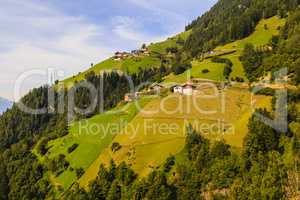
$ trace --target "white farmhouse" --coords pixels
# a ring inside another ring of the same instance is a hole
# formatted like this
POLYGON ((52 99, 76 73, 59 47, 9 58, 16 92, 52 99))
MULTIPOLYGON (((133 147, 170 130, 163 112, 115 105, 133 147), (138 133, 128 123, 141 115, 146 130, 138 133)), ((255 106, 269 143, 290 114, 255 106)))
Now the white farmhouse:
POLYGON ((155 84, 151 86, 150 89, 158 93, 160 93, 160 92, 164 87, 164 86, 159 84, 155 84))
POLYGON ((182 94, 183 92, 183 87, 179 85, 178 85, 174 87, 173 88, 173 92, 176 93, 182 94))
POLYGON ((195 87, 193 84, 189 83, 185 84, 182 86, 182 94, 188 96, 192 96, 194 91, 195 87))

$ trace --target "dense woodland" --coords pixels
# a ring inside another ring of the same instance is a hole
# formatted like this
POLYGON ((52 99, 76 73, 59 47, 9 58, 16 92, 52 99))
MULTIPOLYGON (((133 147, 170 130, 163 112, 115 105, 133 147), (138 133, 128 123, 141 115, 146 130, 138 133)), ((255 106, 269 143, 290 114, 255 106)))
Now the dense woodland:
MULTIPOLYGON (((90 183, 88 192, 81 188, 76 184, 64 194, 63 199, 97 199, 101 200, 138 199, 180 199, 184 200, 193 199, 202 199, 209 196, 215 199, 283 199, 291 196, 300 189, 296 179, 300 168, 300 136, 299 129, 289 129, 287 133, 282 133, 274 130, 259 120, 255 115, 248 122, 249 133, 244 140, 244 144, 241 150, 234 149, 222 141, 214 142, 207 140, 189 126, 184 152, 187 160, 183 163, 177 162, 176 156, 170 156, 162 166, 155 170, 147 177, 142 179, 125 163, 117 165, 112 161, 109 167, 101 166, 96 180, 90 183)), ((186 29, 193 29, 192 33, 185 45, 184 51, 189 53, 193 57, 205 52, 219 44, 227 43, 246 36, 253 32, 255 26, 260 19, 270 17, 278 14, 282 17, 287 17, 287 24, 282 28, 280 36, 271 38, 272 51, 263 51, 247 44, 241 57, 247 77, 251 82, 256 80, 260 77, 283 67, 287 67, 293 84, 300 84, 300 13, 298 0, 221 0, 208 13, 191 23, 186 29)), ((53 187, 45 175, 49 170, 56 174, 68 165, 63 156, 50 161, 48 166, 41 165, 35 155, 31 153, 32 147, 40 141, 39 152, 44 155, 47 151, 46 145, 49 140, 68 134, 67 113, 34 115, 24 113, 15 105, 0 117, 0 187, 0 199, 37 199, 54 198, 53 187)), ((103 101, 103 109, 107 110, 116 106, 130 89, 126 76, 115 72, 100 75, 91 73, 84 77, 98 89, 104 81, 103 100, 101 95, 94 97, 103 101)), ((161 67, 157 69, 140 70, 137 74, 132 75, 133 84, 137 85, 146 81, 158 81, 171 71, 180 73, 190 67, 183 55, 174 50, 169 50, 176 54, 174 63, 170 70, 163 62, 161 67)), ((33 90, 22 98, 22 102, 30 108, 49 108, 47 103, 49 86, 45 86, 33 90)), ((289 91, 288 98, 288 124, 300 123, 300 113, 295 109, 300 100, 300 90, 289 91)), ((86 89, 78 87, 75 91, 75 104, 80 108, 86 108, 91 102, 87 101, 89 93, 86 89)), ((87 115, 76 113, 74 120, 91 116, 103 111, 99 105, 87 115)), ((214 58, 214 62, 226 63, 225 75, 229 76, 232 65, 231 61, 214 58)), ((67 97, 64 92, 56 91, 55 96, 56 103, 61 97, 67 103, 67 97)), ((275 111, 257 110, 270 118, 276 115, 275 111)), ((274 96, 274 90, 265 90, 266 95, 274 96)), ((78 177, 83 173, 78 169, 78 177)), ((73 146, 70 151, 74 150, 77 146, 73 146)))
POLYGON ((277 15, 283 17, 287 17, 287 12, 296 9, 300 2, 299 0, 220 0, 211 10, 196 20, 186 27, 187 30, 192 29, 192 33, 189 37, 185 45, 185 50, 194 57, 211 50, 218 45, 234 41, 245 37, 251 34, 260 20, 264 18, 268 18, 277 15))
POLYGON ((247 78, 252 82, 257 81, 259 77, 265 76, 270 72, 275 72, 283 68, 287 68, 288 72, 290 78, 295 85, 300 83, 300 22, 300 8, 290 14, 287 20, 285 27, 281 30, 281 34, 278 36, 274 36, 270 42, 269 46, 272 47, 272 51, 266 51, 262 49, 257 48, 250 44, 246 45, 246 46, 240 59, 243 63, 247 78))

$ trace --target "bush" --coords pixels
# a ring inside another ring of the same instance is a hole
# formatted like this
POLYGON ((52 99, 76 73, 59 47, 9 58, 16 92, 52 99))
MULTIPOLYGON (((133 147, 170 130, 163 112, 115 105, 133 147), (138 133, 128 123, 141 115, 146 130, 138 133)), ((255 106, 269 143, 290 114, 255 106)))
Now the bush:
POLYGON ((70 165, 68 161, 66 161, 65 156, 66 155, 60 154, 61 155, 57 155, 59 156, 53 159, 48 162, 47 168, 57 176, 63 172, 64 170, 68 169, 69 165, 70 165))
POLYGON ((170 156, 169 159, 168 157, 164 165, 164 172, 166 173, 170 172, 170 171, 173 165, 174 167, 175 163, 175 157, 174 156, 170 156))
POLYGON ((187 70, 185 68, 179 65, 175 65, 173 66, 172 67, 172 72, 176 75, 178 75, 183 73, 187 70))
POLYGON ((271 88, 264 88, 262 89, 257 92, 255 93, 259 95, 274 96, 275 94, 275 90, 271 88))
POLYGON ((85 172, 83 168, 77 168, 75 171, 77 179, 79 179, 85 172))
POLYGON ((236 77, 235 81, 238 82, 242 83, 245 82, 244 78, 240 77, 236 77))
POLYGON ((218 63, 222 63, 227 65, 231 67, 233 66, 233 63, 231 62, 232 61, 226 58, 222 58, 217 56, 215 56, 210 60, 213 62, 218 63))
POLYGON ((42 139, 41 140, 39 144, 38 143, 37 149, 38 153, 44 156, 48 151, 47 145, 49 140, 49 138, 44 138, 42 139))
POLYGON ((69 154, 73 152, 79 145, 80 144, 73 144, 72 146, 68 148, 68 152, 69 154))
POLYGON ((228 79, 230 75, 230 74, 232 71, 232 67, 227 65, 226 65, 224 69, 224 70, 223 74, 226 79, 228 79))
POLYGON ((166 49, 167 54, 168 53, 172 53, 173 54, 178 52, 178 48, 176 47, 169 47, 167 48, 166 49))
POLYGON ((172 69, 171 69, 174 74, 177 75, 184 73, 186 70, 191 68, 193 66, 188 62, 184 62, 186 63, 175 63, 172 67, 172 69))
POLYGON ((203 69, 202 72, 204 74, 211 72, 207 69, 203 69))
POLYGON ((111 151, 115 153, 116 152, 122 148, 122 147, 118 142, 114 142, 111 146, 111 151))

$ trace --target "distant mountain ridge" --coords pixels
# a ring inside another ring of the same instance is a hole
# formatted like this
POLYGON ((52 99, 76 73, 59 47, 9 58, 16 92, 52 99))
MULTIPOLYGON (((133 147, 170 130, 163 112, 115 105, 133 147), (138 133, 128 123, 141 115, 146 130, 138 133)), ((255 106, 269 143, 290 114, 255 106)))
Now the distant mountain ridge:
POLYGON ((13 104, 13 102, 4 98, 0 97, 0 114, 1 114, 7 110, 7 109, 11 108, 11 107, 13 104))

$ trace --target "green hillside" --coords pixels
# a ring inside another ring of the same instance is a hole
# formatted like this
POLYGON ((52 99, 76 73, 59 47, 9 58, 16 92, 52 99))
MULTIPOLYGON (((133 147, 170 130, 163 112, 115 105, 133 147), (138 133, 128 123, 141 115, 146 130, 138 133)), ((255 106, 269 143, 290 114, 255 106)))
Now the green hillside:
POLYGON ((223 76, 224 65, 219 63, 214 63, 209 59, 202 61, 198 61, 196 60, 192 62, 192 68, 184 72, 183 74, 175 75, 173 73, 164 78, 164 82, 167 83, 173 82, 178 83, 184 83, 190 79, 191 77, 196 78, 212 80, 217 81, 224 81, 225 79, 223 76), (203 72, 203 70, 209 69, 209 72, 203 72))
MULTIPOLYGON (((48 147, 49 149, 46 155, 42 157, 38 154, 36 148, 33 152, 38 155, 42 163, 46 164, 48 160, 56 157, 60 154, 66 155, 66 160, 70 163, 70 167, 74 169, 73 171, 67 170, 62 173, 57 177, 52 178, 56 185, 61 185, 66 190, 77 180, 75 172, 75 169, 82 168, 86 171, 90 166, 104 150, 104 149, 109 147, 114 138, 126 124, 130 122, 138 112, 138 107, 133 103, 122 106, 120 106, 106 113, 102 114, 96 115, 89 119, 79 121, 72 124, 69 129, 69 133, 67 136, 48 142, 48 147), (78 146, 72 153, 68 153, 68 149, 74 144, 78 144, 78 146)), ((141 108, 147 104, 152 98, 146 98, 137 101, 141 108)))
POLYGON ((60 84, 42 86, 31 90, 19 101, 27 107, 50 112, 32 113, 25 112, 16 104, 0 116, 0 199, 7 200, 23 199, 110 200, 144 200, 245 199, 277 200, 282 199, 300 199, 299 183, 300 169, 300 15, 300 0, 219 0, 209 11, 189 24, 184 32, 160 42, 150 44, 147 51, 144 44, 142 49, 131 54, 122 52, 89 68, 85 71, 59 82, 67 86, 66 90, 59 90, 60 84), (68 92, 71 86, 80 86, 79 82, 87 79, 97 91, 93 94, 82 86, 68 92), (143 86, 131 92, 125 75, 119 71, 126 72, 133 77, 134 86, 143 86), (94 103, 99 103, 90 113, 81 113, 79 108, 86 109, 94 103), (278 84, 275 72, 287 68, 278 84), (276 95, 283 94, 284 101, 276 95), (269 83, 259 82, 268 78, 269 83), (50 98, 50 90, 55 98, 50 98), (100 112, 101 108, 105 108, 106 112, 100 112), (70 122, 70 114, 75 115, 70 122))
POLYGON ((223 46, 218 47, 215 49, 216 51, 221 50, 225 51, 229 49, 229 50, 233 49, 238 51, 230 55, 222 56, 223 58, 227 58, 231 60, 233 64, 233 70, 230 76, 230 78, 234 78, 239 77, 243 78, 244 80, 248 80, 245 76, 244 71, 242 64, 239 59, 242 50, 247 43, 250 43, 257 47, 263 46, 268 44, 272 37, 272 36, 279 35, 280 30, 284 25, 286 20, 276 16, 268 19, 264 19, 260 21, 255 30, 255 32, 248 37, 223 46))
MULTIPOLYGON (((95 65, 86 71, 62 81, 69 88, 77 81, 83 80, 86 74, 93 71, 97 74, 102 71, 117 70, 128 72, 130 74, 138 72, 138 70, 153 67, 160 67, 161 62, 157 55, 162 54, 166 54, 166 49, 170 47, 176 47, 179 49, 183 47, 182 44, 178 43, 179 39, 185 41, 190 35, 192 30, 190 30, 169 38, 165 41, 152 44, 148 46, 152 56, 147 56, 136 58, 129 58, 119 61, 115 61, 112 57, 95 65)), ((247 43, 251 43, 258 47, 265 45, 269 42, 273 35, 279 35, 279 27, 283 27, 285 20, 276 16, 271 18, 261 20, 257 26, 254 33, 246 38, 216 48, 215 51, 223 51, 223 52, 235 50, 238 52, 236 52, 222 57, 229 58, 234 64, 231 77, 242 77, 246 79, 244 75, 242 66, 238 58, 242 49, 247 43)), ((193 63, 193 68, 184 74, 177 75, 178 77, 171 75, 165 79, 166 82, 184 82, 187 73, 191 73, 191 76, 197 78, 210 79, 218 81, 224 81, 223 72, 223 67, 219 64, 210 62, 209 60, 204 60, 203 62, 195 61, 193 63), (202 73, 202 69, 209 69, 210 73, 202 73)))
POLYGON ((149 50, 153 53, 164 54, 166 53, 166 49, 171 47, 175 47, 179 48, 179 49, 183 47, 181 43, 180 42, 181 39, 183 42, 187 39, 191 32, 191 30, 188 31, 184 32, 177 35, 173 37, 169 38, 166 40, 165 41, 152 44, 149 45, 149 50))
MULTIPOLYGON (((227 105, 231 112, 223 116, 219 112, 214 116, 203 116, 197 112, 197 108, 191 108, 192 113, 186 114, 185 112, 168 115, 161 111, 150 117, 150 126, 174 123, 181 128, 170 135, 157 135, 153 132, 145 131, 145 124, 148 120, 149 116, 140 113, 122 130, 115 136, 106 137, 102 140, 96 140, 99 136, 92 136, 88 133, 75 137, 74 134, 78 132, 78 123, 71 126, 69 135, 49 143, 50 149, 48 157, 54 157, 60 154, 66 154, 68 160, 73 168, 82 168, 87 171, 79 181, 82 186, 86 187, 90 181, 96 178, 100 163, 109 164, 111 159, 115 160, 118 163, 124 161, 130 164, 134 170, 142 176, 146 176, 154 168, 162 164, 169 155, 174 155, 178 153, 183 149, 185 140, 185 128, 191 117, 195 120, 199 122, 217 121, 218 117, 222 116, 222 119, 233 125, 243 131, 236 135, 225 134, 224 139, 230 144, 240 148, 244 137, 247 133, 247 122, 251 116, 250 101, 250 92, 234 89, 226 91, 227 105), (118 143, 123 147, 117 152, 112 154, 110 146, 114 141, 118 143), (79 143, 79 148, 73 153, 67 156, 67 148, 75 143, 79 143), (136 134, 133 141, 127 131, 133 127, 137 127, 136 134), (187 118, 187 123, 183 120, 187 118), (151 156, 147 155, 151 151, 151 156)), ((279 27, 284 25, 285 20, 274 17, 269 19, 263 20, 259 23, 254 33, 248 37, 223 46, 219 46, 214 50, 217 54, 234 50, 235 52, 220 56, 229 59, 233 62, 233 70, 230 77, 242 77, 246 79, 244 75, 243 67, 239 59, 240 54, 243 47, 246 43, 252 43, 257 46, 261 46, 266 45, 273 35, 279 34, 279 27)), ((218 81, 224 81, 223 71, 225 65, 212 62, 210 57, 201 61, 195 59, 192 63, 192 68, 179 75, 170 74, 164 78, 164 83, 185 83, 190 77, 218 81), (208 69, 210 72, 203 72, 208 69)), ((116 69, 135 73, 140 68, 152 67, 160 64, 160 60, 150 56, 148 57, 126 59, 122 61, 116 61, 109 59, 72 78, 65 80, 66 84, 73 84, 76 79, 78 81, 84 78, 85 74, 91 71, 98 73, 102 70, 109 70, 116 69)), ((89 126, 100 122, 102 124, 131 119, 136 113, 134 106, 129 109, 130 115, 115 116, 107 114, 97 116, 85 121, 89 126)), ((176 42, 180 38, 185 40, 191 32, 186 32, 162 42, 150 45, 149 48, 152 53, 157 53, 164 54, 166 48, 176 46, 180 48, 176 42)), ((145 107, 144 111, 151 111, 157 108, 163 100, 168 108, 173 109, 177 108, 179 102, 183 100, 184 104, 189 104, 187 99, 178 100, 182 97, 169 96, 170 100, 157 99, 153 100, 145 107)), ((66 190, 76 179, 75 172, 66 171, 54 180, 63 185, 66 190)), ((258 107, 270 107, 270 98, 258 97, 258 107)), ((200 104, 204 104, 208 107, 212 108, 218 106, 218 102, 202 100, 200 104)), ((213 133, 210 133, 210 139, 221 139, 215 137, 213 133)))
MULTIPOLYGON (((239 59, 240 56, 245 44, 250 43, 257 47, 263 46, 268 44, 273 35, 278 35, 280 30, 285 24, 285 20, 276 16, 271 18, 261 20, 257 26, 253 34, 252 34, 246 38, 215 48, 214 51, 215 53, 211 54, 209 57, 221 55, 221 58, 228 58, 233 64, 232 71, 230 75, 230 78, 242 77, 247 82, 242 64, 239 59), (227 54, 223 56, 222 54, 227 54), (233 53, 226 53, 231 52, 233 53)), ((184 73, 179 75, 172 74, 166 77, 164 81, 167 82, 175 82, 182 83, 187 81, 191 77, 203 79, 208 79, 218 81, 224 81, 225 79, 223 75, 224 65, 217 63, 213 63, 210 58, 208 58, 201 61, 196 60, 192 62, 192 69, 188 70, 184 73), (203 73, 206 68, 210 71, 207 73, 203 73)))
POLYGON ((133 57, 124 59, 124 60, 117 61, 112 58, 103 61, 93 66, 89 69, 85 71, 64 80, 61 82, 68 88, 74 85, 75 81, 79 81, 84 79, 86 74, 90 72, 94 72, 98 75, 101 71, 120 70, 126 72, 130 74, 137 73, 141 69, 145 69, 153 67, 160 67, 161 64, 160 55, 166 55, 166 49, 170 47, 176 47, 179 49, 183 47, 183 44, 189 35, 191 31, 187 31, 170 38, 164 41, 150 44, 148 48, 150 52, 150 56, 133 57))
POLYGON ((279 16, 275 16, 270 18, 261 20, 256 27, 254 32, 249 36, 245 38, 240 40, 235 40, 237 41, 216 48, 215 50, 222 50, 235 49, 239 51, 242 50, 247 43, 251 43, 257 47, 266 45, 274 35, 278 35, 281 29, 284 25, 286 21, 286 19, 282 18, 277 17, 279 16))
MULTIPOLYGON (((175 155, 183 150, 186 134, 185 128, 191 123, 198 130, 203 132, 202 124, 208 124, 212 126, 222 122, 225 127, 231 124, 238 128, 235 130, 218 130, 221 132, 214 132, 208 131, 202 134, 206 137, 215 140, 225 139, 228 144, 240 148, 242 147, 243 139, 247 133, 247 123, 253 111, 250 104, 251 94, 246 90, 237 88, 226 90, 224 95, 226 104, 224 114, 221 110, 222 96, 212 99, 203 98, 200 93, 192 98, 176 95, 171 95, 162 99, 156 99, 147 104, 143 110, 129 123, 123 131, 114 138, 113 142, 119 143, 122 147, 120 150, 114 153, 108 148, 104 150, 90 167, 79 181, 83 187, 87 187, 88 183, 96 177, 101 163, 109 165, 111 158, 117 163, 126 162, 142 177, 146 176, 154 169, 162 164, 171 155, 175 155), (213 110, 216 109, 215 114, 205 114, 200 110, 213 110), (165 109, 159 109, 163 103, 165 109), (167 129, 173 127, 170 131, 167 129)), ((255 96, 256 104, 253 106, 265 108, 270 108, 271 99, 263 96, 255 96)), ((203 91, 208 94, 213 91, 205 88, 203 91)))
POLYGON ((130 74, 137 73, 140 68, 142 69, 154 67, 159 67, 161 62, 159 61, 161 60, 153 56, 144 56, 146 57, 134 58, 128 58, 124 60, 119 61, 115 61, 112 57, 100 63, 95 65, 86 71, 78 74, 78 75, 69 78, 64 80, 63 82, 68 88, 74 85, 75 81, 85 80, 84 79, 86 74, 91 73, 89 72, 94 72, 98 75, 101 71, 120 70, 126 72, 130 74))

